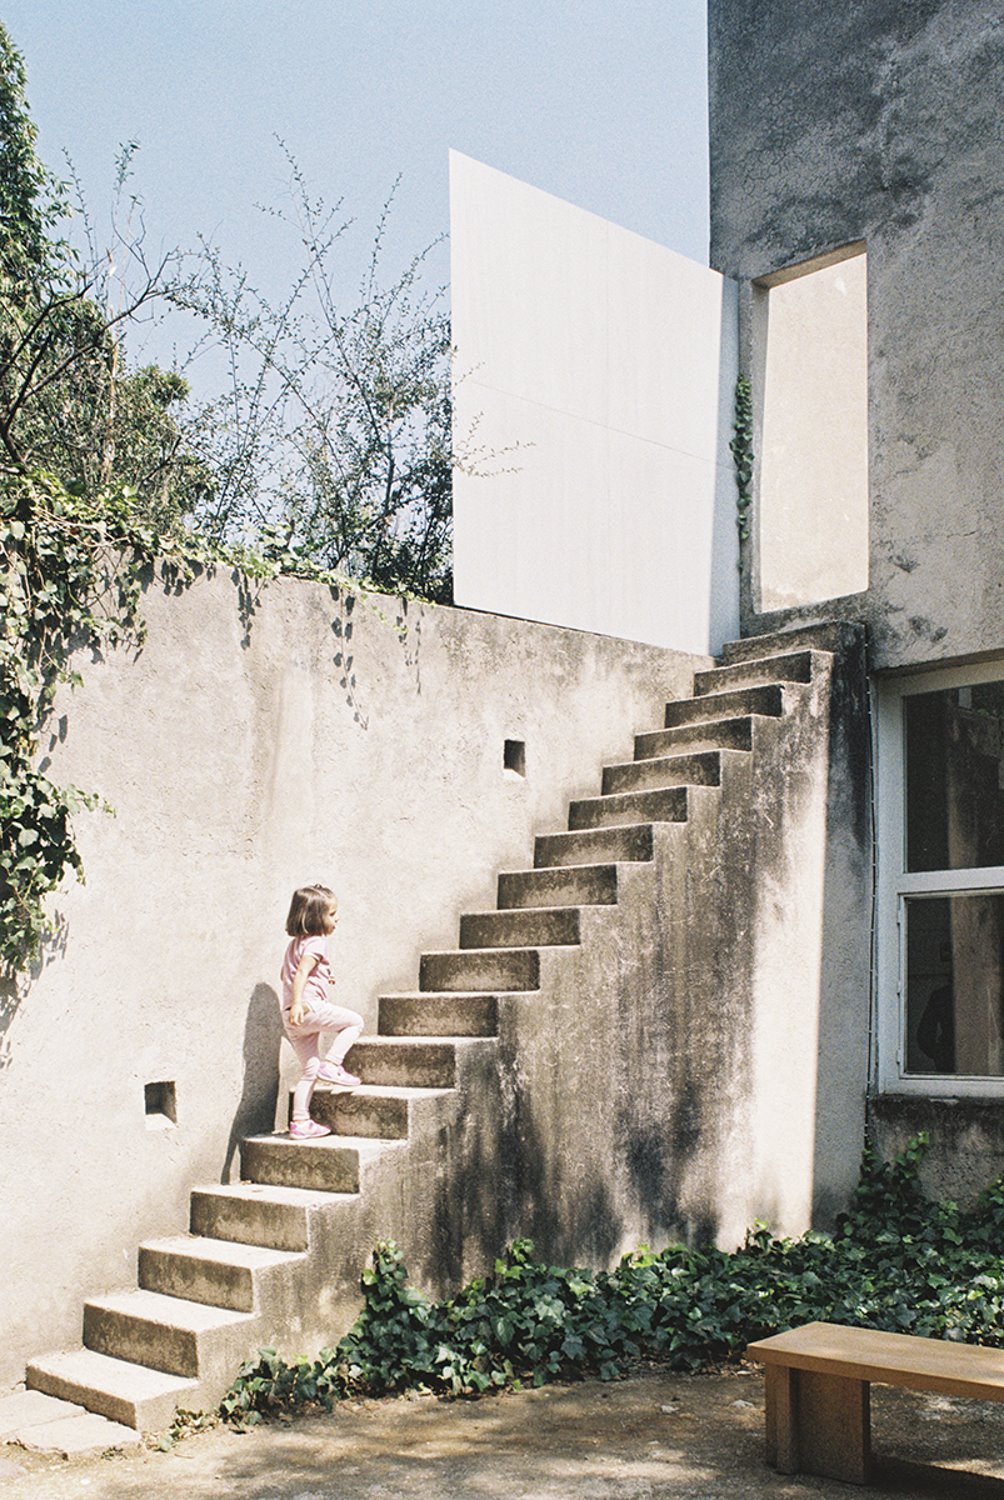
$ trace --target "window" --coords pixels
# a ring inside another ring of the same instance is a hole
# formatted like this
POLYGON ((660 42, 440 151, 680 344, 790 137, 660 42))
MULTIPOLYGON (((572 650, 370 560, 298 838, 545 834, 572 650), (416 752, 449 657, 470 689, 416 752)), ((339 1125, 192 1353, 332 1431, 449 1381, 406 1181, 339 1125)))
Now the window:
POLYGON ((1004 1094, 1004 662, 965 669, 946 669, 882 685, 879 696, 879 1084, 888 1091, 966 1094, 1004 1094))

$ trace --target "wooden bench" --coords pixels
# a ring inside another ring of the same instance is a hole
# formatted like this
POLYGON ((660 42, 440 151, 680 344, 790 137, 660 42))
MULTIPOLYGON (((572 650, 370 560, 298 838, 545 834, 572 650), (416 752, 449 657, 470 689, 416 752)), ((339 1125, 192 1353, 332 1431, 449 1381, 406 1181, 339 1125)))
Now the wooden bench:
POLYGON ((766 1461, 784 1474, 804 1472, 858 1484, 868 1482, 870 1459, 870 1382, 981 1399, 1004 1401, 1004 1350, 817 1322, 748 1345, 747 1354, 766 1366, 766 1461))

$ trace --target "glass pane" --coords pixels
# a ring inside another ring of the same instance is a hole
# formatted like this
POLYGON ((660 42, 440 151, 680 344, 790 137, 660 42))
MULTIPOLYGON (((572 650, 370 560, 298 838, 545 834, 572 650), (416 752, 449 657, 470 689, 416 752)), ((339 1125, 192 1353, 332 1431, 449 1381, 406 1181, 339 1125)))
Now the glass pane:
POLYGON ((1004 894, 995 893, 906 899, 906 1073, 1004 1077, 1004 894))
POLYGON ((905 697, 907 871, 974 868, 1004 864, 1004 681, 996 681, 905 697))

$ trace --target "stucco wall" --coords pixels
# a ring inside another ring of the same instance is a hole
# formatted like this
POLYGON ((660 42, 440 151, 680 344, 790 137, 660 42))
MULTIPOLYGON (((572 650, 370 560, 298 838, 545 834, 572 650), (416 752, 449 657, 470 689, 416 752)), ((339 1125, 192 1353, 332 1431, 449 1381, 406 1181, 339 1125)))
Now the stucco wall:
POLYGON ((497 870, 528 866, 534 832, 564 827, 569 796, 596 794, 602 761, 629 757, 632 733, 658 722, 664 699, 689 693, 696 658, 624 641, 469 612, 334 594, 322 586, 284 580, 251 597, 220 574, 170 596, 155 582, 145 593, 148 639, 138 656, 121 649, 104 662, 82 664, 86 687, 59 702, 51 774, 101 793, 117 810, 76 819, 88 880, 59 897, 65 933, 13 1012, 4 1012, 0 1081, 0 1180, 3 1184, 4 1273, 0 1299, 0 1383, 21 1378, 25 1356, 76 1342, 83 1296, 134 1284, 136 1247, 141 1237, 183 1228, 190 1187, 229 1176, 239 1134, 271 1126, 280 1089, 275 985, 290 890, 305 880, 323 879, 339 892, 342 916, 336 941, 337 998, 364 1011, 371 1028, 381 991, 415 988, 419 951, 456 946, 458 913, 493 908, 497 870), (144 1083, 166 1080, 177 1084, 178 1128, 149 1131, 144 1114, 144 1083), (503 770, 503 740, 526 742, 526 777, 503 770))
MULTIPOLYGON (((1004 20, 997 0, 806 0, 794 10, 786 0, 710 0, 712 265, 744 282, 740 364, 758 374, 751 280, 857 240, 866 242, 868 258, 871 520, 870 586, 866 596, 827 603, 813 613, 864 618, 870 624, 875 665, 888 666, 953 658, 1001 647, 1004 591, 1004 533, 999 523, 1004 452, 1000 405, 1004 287, 999 271, 1004 218, 1004 20)), ((762 629, 746 587, 744 630, 762 629)))
POLYGON ((922 1131, 928 1134, 929 1144, 921 1165, 920 1184, 930 1197, 947 1198, 967 1206, 972 1204, 982 1191, 999 1177, 1004 1159, 1004 1120, 999 1102, 967 1098, 927 1098, 890 1094, 873 1098, 869 1104, 869 1123, 875 1147, 881 1159, 889 1160, 922 1131))

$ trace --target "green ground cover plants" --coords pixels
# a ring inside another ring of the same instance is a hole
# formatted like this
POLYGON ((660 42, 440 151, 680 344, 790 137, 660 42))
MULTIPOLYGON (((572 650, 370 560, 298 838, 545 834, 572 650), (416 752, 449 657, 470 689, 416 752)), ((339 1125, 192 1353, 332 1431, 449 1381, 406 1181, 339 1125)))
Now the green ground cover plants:
POLYGON ((866 1150, 858 1188, 832 1234, 812 1230, 797 1240, 773 1237, 766 1225, 756 1224, 736 1252, 672 1245, 658 1253, 641 1248, 609 1272, 550 1266, 537 1261, 530 1241, 516 1241, 487 1278, 474 1280, 452 1299, 437 1304, 410 1284, 400 1251, 391 1243, 380 1244, 362 1278, 364 1305, 357 1323, 336 1347, 288 1363, 270 1348, 243 1367, 220 1409, 223 1418, 248 1425, 265 1415, 333 1402, 350 1395, 380 1396, 413 1388, 451 1396, 474 1396, 503 1388, 593 1375, 613 1379, 641 1360, 656 1361, 673 1370, 694 1371, 739 1357, 748 1342, 814 1320, 997 1346, 1004 1344, 1004 1178, 993 1183, 970 1209, 925 1197, 918 1179, 928 1137, 919 1135, 889 1164, 866 1150))

